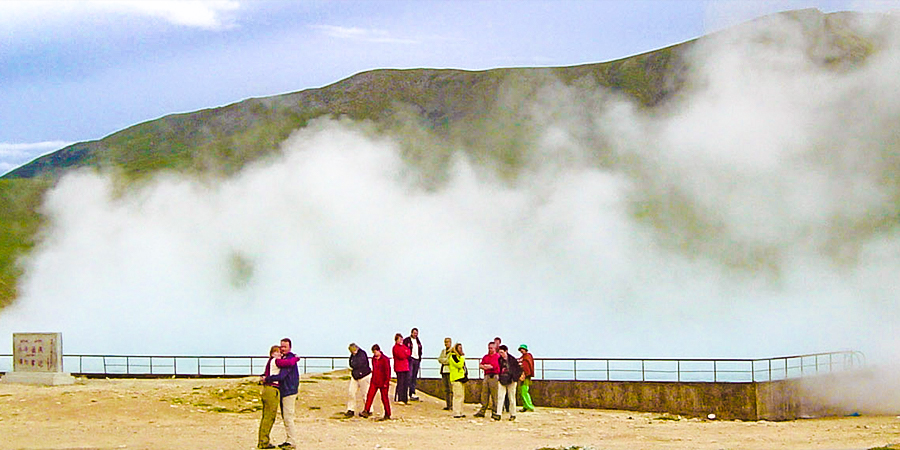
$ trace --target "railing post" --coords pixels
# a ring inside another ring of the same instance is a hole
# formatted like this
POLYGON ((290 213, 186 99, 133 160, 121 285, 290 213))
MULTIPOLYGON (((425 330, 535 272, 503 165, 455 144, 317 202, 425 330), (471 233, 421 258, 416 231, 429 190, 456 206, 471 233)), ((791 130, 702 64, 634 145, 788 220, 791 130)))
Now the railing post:
POLYGON ((677 374, 677 382, 681 383, 680 368, 680 360, 677 360, 676 372, 677 374))
POLYGON ((642 359, 641 362, 641 366, 642 382, 646 381, 645 370, 645 360, 642 359))
POLYGON ((578 380, 577 375, 577 359, 573 359, 573 378, 576 382, 578 380))
POLYGON ((714 382, 718 382, 718 364, 719 360, 714 360, 714 382))

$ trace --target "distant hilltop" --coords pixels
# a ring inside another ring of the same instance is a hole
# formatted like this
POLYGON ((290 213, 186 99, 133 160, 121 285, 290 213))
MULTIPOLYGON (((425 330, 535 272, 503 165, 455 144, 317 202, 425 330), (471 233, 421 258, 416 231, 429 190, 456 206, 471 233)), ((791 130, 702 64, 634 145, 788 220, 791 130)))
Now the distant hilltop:
POLYGON ((698 42, 741 32, 770 22, 787 20, 798 25, 808 45, 807 56, 817 64, 839 70, 861 63, 883 44, 869 25, 874 21, 895 21, 890 15, 847 12, 824 14, 814 8, 767 16, 715 34, 646 53, 613 61, 566 67, 530 68, 509 68, 478 71, 441 69, 374 70, 360 73, 325 87, 268 97, 249 99, 223 107, 167 116, 133 126, 96 141, 80 142, 34 160, 4 175, 4 179, 44 177, 56 178, 70 169, 81 167, 114 168, 128 175, 141 177, 162 169, 189 172, 235 173, 248 163, 273 152, 290 133, 320 116, 345 117, 357 121, 368 120, 385 129, 397 126, 397 122, 417 124, 442 137, 461 142, 463 147, 479 151, 502 165, 514 164, 508 154, 516 149, 488 149, 478 144, 478 126, 495 120, 498 114, 506 113, 503 94, 513 88, 523 102, 548 82, 604 88, 632 99, 644 108, 657 108, 688 88, 686 74, 691 70, 690 53, 698 42))
MULTIPOLYGON (((548 89, 563 89, 621 100, 646 115, 665 114, 693 91, 702 89, 703 80, 691 76, 699 71, 705 46, 749 39, 757 46, 799 46, 807 64, 836 73, 858 70, 889 44, 885 28, 896 28, 896 16, 848 12, 824 14, 817 10, 799 10, 768 16, 699 38, 619 60, 566 67, 508 68, 479 71, 440 69, 374 70, 357 74, 328 86, 264 98, 248 99, 226 106, 164 117, 132 126, 99 140, 76 143, 28 163, 0 177, 0 308, 17 298, 17 282, 23 271, 15 261, 34 247, 43 219, 38 212, 45 192, 69 170, 92 167, 115 175, 123 187, 162 171, 223 178, 237 173, 250 163, 278 153, 280 144, 293 132, 323 118, 350 120, 395 137, 406 161, 422 170, 422 183, 437 185, 457 153, 463 153, 468 159, 496 171, 501 179, 514 180, 526 162, 527 145, 537 140, 539 126, 532 112, 548 89)), ((588 136, 596 150, 590 163, 603 168, 617 163, 594 134, 588 136)), ((692 227, 689 220, 675 226, 692 227)), ((663 216, 646 214, 650 221, 663 216)), ((740 51, 725 56, 744 57, 740 51)))

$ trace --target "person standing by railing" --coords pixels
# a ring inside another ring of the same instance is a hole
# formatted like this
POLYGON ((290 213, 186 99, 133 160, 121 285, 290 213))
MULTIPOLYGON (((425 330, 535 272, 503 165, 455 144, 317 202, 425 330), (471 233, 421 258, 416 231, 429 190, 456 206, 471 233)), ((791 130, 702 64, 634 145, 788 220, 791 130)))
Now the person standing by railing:
POLYGON ((409 364, 408 385, 408 394, 409 400, 418 401, 419 399, 416 395, 417 381, 420 369, 423 347, 418 337, 419 332, 418 328, 412 328, 410 336, 406 337, 403 341, 404 345, 408 347, 410 351, 410 355, 408 359, 409 364))
POLYGON ((481 398, 481 409, 473 415, 476 417, 484 417, 487 410, 494 411, 493 407, 497 401, 499 365, 499 355, 497 355, 494 341, 488 342, 488 353, 482 357, 479 367, 483 372, 484 376, 482 381, 481 398))
POLYGON ((500 420, 503 409, 503 405, 508 399, 510 416, 509 420, 514 422, 516 407, 516 392, 517 382, 522 372, 517 359, 508 353, 508 347, 505 345, 501 345, 498 350, 499 358, 498 393, 496 413, 491 418, 495 420, 500 420))
POLYGON ((296 402, 299 389, 299 373, 297 365, 299 361, 299 357, 292 352, 292 343, 289 338, 285 338, 280 341, 280 346, 282 353, 282 358, 275 360, 276 364, 282 372, 279 387, 281 398, 281 406, 282 416, 286 430, 287 437, 285 442, 278 446, 282 448, 294 448, 296 445, 296 440, 298 436, 295 423, 294 424, 296 402))
POLYGON ((360 393, 364 395, 368 392, 371 379, 372 370, 370 369, 368 356, 364 350, 358 348, 355 343, 351 343, 348 348, 351 353, 349 360, 349 365, 351 369, 351 377, 349 384, 347 410, 344 417, 350 418, 354 416, 355 411, 357 411, 358 398, 360 393))
POLYGON ((369 418, 372 404, 377 390, 381 392, 381 399, 384 410, 384 416, 381 420, 389 420, 391 417, 389 390, 391 376, 391 370, 390 359, 383 354, 378 343, 372 346, 373 357, 372 362, 373 370, 372 377, 366 399, 364 410, 360 413, 360 417, 369 418))
POLYGON ((279 383, 277 380, 280 374, 280 370, 274 362, 282 356, 280 346, 275 345, 270 348, 269 357, 263 374, 260 378, 261 389, 262 415, 258 435, 258 449, 271 449, 278 448, 270 443, 270 433, 276 419, 280 401, 279 383))
POLYGON ((448 377, 451 383, 453 396, 452 402, 453 414, 453 418, 462 418, 466 416, 462 412, 465 395, 464 383, 468 381, 463 348, 461 343, 456 343, 453 349, 448 353, 448 365, 449 373, 448 377))
POLYGON ((452 406, 452 397, 449 362, 449 354, 453 351, 452 346, 452 341, 450 337, 445 337, 444 342, 445 347, 441 352, 438 358, 438 362, 441 364, 440 373, 442 378, 446 404, 445 410, 451 410, 452 406))
POLYGON ((395 343, 392 349, 392 353, 394 360, 394 369, 397 379, 397 383, 395 391, 395 396, 397 397, 397 401, 404 405, 408 404, 408 391, 409 363, 410 349, 402 343, 403 337, 401 333, 395 333, 395 343))
POLYGON ((523 402, 523 407, 519 412, 534 412, 534 406, 530 394, 530 388, 534 374, 534 360, 532 354, 529 352, 526 344, 521 344, 518 349, 522 356, 519 358, 519 362, 522 369, 522 374, 520 378, 520 392, 523 402))

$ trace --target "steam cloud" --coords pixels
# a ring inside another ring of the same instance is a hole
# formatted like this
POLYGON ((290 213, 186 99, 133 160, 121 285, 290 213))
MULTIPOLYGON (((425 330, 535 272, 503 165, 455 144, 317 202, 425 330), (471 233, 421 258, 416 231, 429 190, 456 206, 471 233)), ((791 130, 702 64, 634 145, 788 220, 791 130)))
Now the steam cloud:
MULTIPOLYGON (((866 352, 872 362, 895 357, 900 246, 896 223, 900 193, 898 143, 900 47, 888 44, 857 67, 824 67, 829 54, 816 53, 817 38, 789 22, 760 24, 720 35, 698 46, 684 96, 649 114, 601 88, 548 82, 542 90, 522 94, 512 87, 498 101, 498 111, 511 101, 530 125, 527 140, 507 126, 477 136, 492 145, 515 140, 521 160, 512 176, 470 156, 477 152, 456 140, 443 141, 420 130, 378 136, 367 124, 321 120, 297 132, 284 143, 280 157, 255 164, 226 181, 202 181, 164 174, 138 189, 121 192, 109 175, 85 172, 69 175, 51 192, 43 209, 51 221, 46 237, 27 260, 22 299, 0 315, 0 336, 17 331, 63 331, 68 352, 260 354, 282 336, 291 336, 302 354, 343 354, 348 342, 388 344, 394 334, 419 326, 427 353, 437 354, 444 336, 452 336, 476 355, 495 334, 514 344, 525 342, 540 356, 660 357, 764 357, 853 348, 866 352), (411 162, 407 156, 420 145, 426 161, 411 162), (450 156, 438 163, 426 158, 437 153, 450 156)), ((873 36, 893 44, 894 33, 873 27, 873 36)))

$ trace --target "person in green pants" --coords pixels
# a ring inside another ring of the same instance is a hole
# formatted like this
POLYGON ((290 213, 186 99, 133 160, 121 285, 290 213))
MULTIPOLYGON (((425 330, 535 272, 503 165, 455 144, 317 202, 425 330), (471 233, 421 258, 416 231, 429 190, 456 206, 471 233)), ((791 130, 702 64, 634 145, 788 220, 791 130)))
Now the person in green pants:
POLYGON ((529 353, 527 345, 521 344, 518 349, 522 355, 519 359, 520 366, 522 369, 522 374, 520 380, 520 386, 519 388, 522 399, 523 408, 519 412, 534 412, 534 406, 529 392, 532 381, 534 374, 534 361, 533 356, 529 353))
POLYGON ((262 416, 259 429, 258 438, 258 448, 263 449, 272 449, 278 448, 270 443, 270 433, 276 418, 280 401, 279 382, 273 380, 269 377, 278 377, 280 370, 274 361, 282 356, 280 346, 275 345, 270 348, 270 357, 267 363, 264 374, 260 377, 262 408, 262 416), (265 381, 268 377, 270 381, 265 381))

